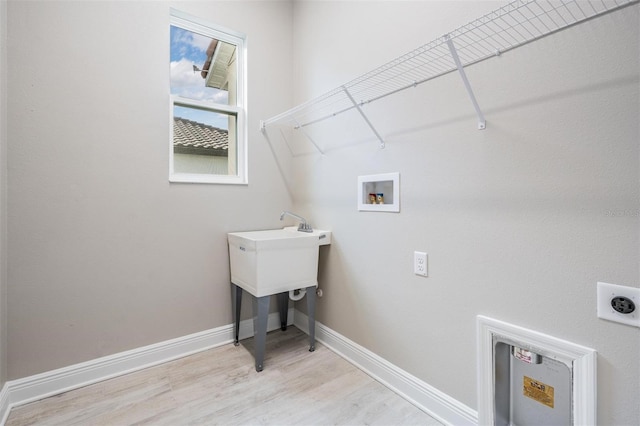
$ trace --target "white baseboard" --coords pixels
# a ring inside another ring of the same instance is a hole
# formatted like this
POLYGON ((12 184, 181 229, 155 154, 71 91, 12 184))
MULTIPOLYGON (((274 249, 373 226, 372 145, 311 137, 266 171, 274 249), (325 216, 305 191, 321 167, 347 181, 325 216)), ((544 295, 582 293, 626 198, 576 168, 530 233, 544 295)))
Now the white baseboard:
MULTIPOLYGON (((434 418, 445 424, 460 426, 467 425, 478 425, 478 416, 477 412, 453 398, 415 377, 361 346, 320 323, 316 321, 316 339, 335 352, 434 418)), ((296 310, 294 318, 294 325, 301 330, 308 333, 308 316, 296 310)))
MULTIPOLYGON (((234 340, 233 324, 196 333, 128 351, 119 353, 47 372, 7 382, 0 392, 0 426, 5 424, 11 408, 44 398, 156 365, 229 343, 234 340)), ((253 319, 240 321, 239 338, 243 339, 253 335, 253 319)), ((269 331, 280 328, 279 313, 270 313, 267 326, 269 331)), ((290 308, 288 318, 289 325, 293 325, 294 309, 290 308)))
POLYGON ((9 402, 9 396, 8 385, 6 382, 0 391, 0 425, 4 425, 8 416, 10 411, 9 402))
MULTIPOLYGON (((0 392, 0 426, 4 425, 11 409, 17 406, 149 367, 229 343, 233 341, 233 324, 216 328, 78 364, 28 377, 7 382, 0 392)), ((478 424, 477 412, 392 364, 380 357, 320 323, 316 321, 316 338, 326 346, 442 423, 459 426, 478 424)), ((288 325, 294 325, 308 334, 307 316, 290 308, 288 325)), ((240 326, 240 339, 253 336, 253 320, 243 320, 240 326)), ((280 328, 279 314, 271 313, 268 320, 268 331, 280 328)))

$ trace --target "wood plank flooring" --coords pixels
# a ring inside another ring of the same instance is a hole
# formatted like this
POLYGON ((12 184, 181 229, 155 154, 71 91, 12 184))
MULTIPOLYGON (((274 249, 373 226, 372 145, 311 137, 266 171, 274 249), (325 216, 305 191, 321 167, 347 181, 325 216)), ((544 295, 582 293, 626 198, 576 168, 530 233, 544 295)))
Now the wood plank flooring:
POLYGON ((285 332, 277 331, 268 333, 264 371, 257 373, 254 368, 253 339, 244 339, 238 347, 230 344, 140 371, 14 408, 8 418, 6 426, 33 425, 180 425, 188 424, 225 425, 439 425, 441 424, 319 343, 313 353, 308 352, 308 337, 293 326, 285 332))

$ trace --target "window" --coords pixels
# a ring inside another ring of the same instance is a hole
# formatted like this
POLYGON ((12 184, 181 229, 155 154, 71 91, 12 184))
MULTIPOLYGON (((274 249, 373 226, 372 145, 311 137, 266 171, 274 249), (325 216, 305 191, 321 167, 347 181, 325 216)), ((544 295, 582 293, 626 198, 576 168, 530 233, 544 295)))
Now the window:
POLYGON ((220 183, 247 184, 247 150, 245 120, 245 39, 243 35, 210 24, 172 9, 170 28, 170 61, 171 125, 169 181, 175 182, 220 183))

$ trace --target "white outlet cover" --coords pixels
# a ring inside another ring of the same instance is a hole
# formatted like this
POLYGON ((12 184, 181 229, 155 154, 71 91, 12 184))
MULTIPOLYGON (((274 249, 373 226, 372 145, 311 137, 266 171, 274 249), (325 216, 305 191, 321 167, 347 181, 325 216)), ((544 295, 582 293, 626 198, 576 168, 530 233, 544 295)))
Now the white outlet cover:
POLYGON ((640 288, 636 288, 601 282, 597 282, 597 315, 599 318, 633 326, 640 327, 640 288), (631 299, 635 305, 635 309, 632 313, 626 314, 620 313, 614 310, 611 305, 611 299, 618 296, 622 296, 631 299))
POLYGON ((414 274, 426 277, 428 276, 428 257, 427 253, 415 251, 414 254, 414 274))

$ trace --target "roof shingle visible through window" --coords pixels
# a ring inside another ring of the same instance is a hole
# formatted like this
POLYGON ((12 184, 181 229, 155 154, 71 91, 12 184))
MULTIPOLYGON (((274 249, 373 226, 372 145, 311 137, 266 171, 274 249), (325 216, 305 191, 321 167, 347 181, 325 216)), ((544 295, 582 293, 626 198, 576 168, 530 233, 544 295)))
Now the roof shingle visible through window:
POLYGON ((204 124, 178 117, 174 117, 174 126, 173 139, 174 153, 222 156, 228 156, 228 131, 204 124))

